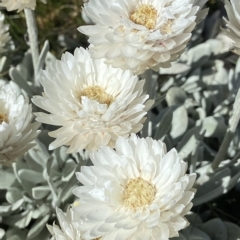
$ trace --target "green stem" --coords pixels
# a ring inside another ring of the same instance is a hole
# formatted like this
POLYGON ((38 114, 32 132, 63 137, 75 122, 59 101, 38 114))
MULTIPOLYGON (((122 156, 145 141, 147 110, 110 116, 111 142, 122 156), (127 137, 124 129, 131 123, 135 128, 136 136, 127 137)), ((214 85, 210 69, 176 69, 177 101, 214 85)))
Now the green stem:
POLYGON ((26 20, 28 33, 30 45, 31 52, 32 54, 32 58, 34 70, 34 82, 35 86, 39 86, 39 83, 37 79, 38 75, 38 62, 39 56, 38 37, 38 31, 35 16, 35 14, 33 10, 27 8, 25 9, 24 9, 26 20))

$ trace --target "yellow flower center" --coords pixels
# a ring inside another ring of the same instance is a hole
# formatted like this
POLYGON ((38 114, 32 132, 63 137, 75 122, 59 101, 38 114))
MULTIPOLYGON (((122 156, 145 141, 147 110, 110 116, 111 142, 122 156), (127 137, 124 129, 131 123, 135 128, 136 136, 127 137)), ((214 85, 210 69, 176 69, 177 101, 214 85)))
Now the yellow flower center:
POLYGON ((157 10, 151 5, 146 4, 142 4, 131 14, 130 18, 134 23, 145 26, 149 29, 153 29, 155 27, 157 16, 157 10))
POLYGON ((1 125, 3 121, 4 122, 8 123, 8 118, 7 114, 0 112, 0 123, 1 125))
POLYGON ((157 191, 155 186, 148 181, 141 178, 142 177, 137 177, 139 178, 129 180, 126 185, 123 194, 123 202, 126 207, 133 208, 133 209, 147 205, 151 204, 153 201, 155 197, 157 191))
POLYGON ((84 89, 84 90, 80 92, 80 97, 85 96, 92 100, 95 100, 102 104, 105 104, 110 105, 113 101, 114 100, 112 96, 106 93, 104 89, 99 86, 91 86, 84 89))

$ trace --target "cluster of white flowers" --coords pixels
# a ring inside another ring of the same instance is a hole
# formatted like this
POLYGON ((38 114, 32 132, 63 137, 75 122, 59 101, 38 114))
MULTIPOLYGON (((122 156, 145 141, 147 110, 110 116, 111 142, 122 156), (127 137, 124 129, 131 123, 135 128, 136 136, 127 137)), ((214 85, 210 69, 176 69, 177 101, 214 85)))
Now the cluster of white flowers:
POLYGON ((85 239, 104 240, 113 240, 158 239, 165 240, 178 235, 178 231, 189 225, 184 216, 191 208, 195 191, 192 187, 195 180, 195 174, 186 175, 187 165, 178 155, 175 148, 167 152, 164 143, 150 138, 142 139, 134 135, 141 130, 147 113, 153 104, 153 100, 149 100, 149 96, 142 91, 145 80, 139 81, 136 75, 150 68, 157 70, 161 67, 168 67, 184 49, 197 22, 205 16, 207 10, 201 10, 206 1, 184 0, 166 0, 162 1, 152 0, 135 0, 127 1, 121 0, 105 1, 89 0, 84 6, 85 16, 91 18, 96 25, 79 27, 80 31, 90 36, 90 51, 78 47, 73 54, 65 53, 60 60, 53 61, 47 70, 43 71, 39 79, 44 91, 42 96, 34 96, 32 100, 34 104, 46 111, 36 113, 36 120, 43 123, 61 127, 48 134, 56 140, 49 145, 50 151, 63 145, 69 146, 68 153, 78 152, 84 149, 89 150, 93 166, 85 166, 77 174, 77 178, 84 185, 75 189, 74 193, 79 199, 80 204, 69 209, 66 214, 57 208, 57 215, 60 227, 55 224, 48 227, 54 239, 75 240, 85 239))
POLYGON ((228 21, 225 17, 224 19, 226 23, 227 28, 225 29, 223 29, 223 31, 229 38, 233 40, 233 50, 236 54, 240 55, 240 4, 239 0, 230 0, 230 2, 229 1, 225 1, 225 9, 226 9, 229 20, 228 21))
MULTIPOLYGON (((190 211, 195 191, 193 187, 196 175, 187 173, 187 165, 173 148, 168 153, 164 143, 150 138, 139 138, 136 134, 142 129, 148 110, 152 107, 154 102, 147 93, 143 92, 145 80, 139 80, 135 74, 140 74, 149 69, 158 71, 160 67, 169 67, 184 50, 197 23, 204 18, 207 12, 203 7, 207 0, 88 0, 84 5, 84 14, 97 24, 79 27, 79 31, 89 36, 90 49, 77 48, 73 54, 67 53, 63 54, 61 60, 55 60, 38 77, 43 89, 42 96, 34 96, 32 100, 35 105, 47 112, 36 112, 37 121, 46 124, 58 126, 57 130, 52 131, 48 134, 55 139, 49 146, 49 151, 64 145, 69 147, 67 152, 72 153, 89 150, 93 166, 84 166, 76 175, 82 186, 77 187, 74 192, 81 204, 69 208, 66 213, 57 208, 57 216, 60 227, 55 224, 47 227, 55 240, 118 240, 167 240, 178 235, 179 231, 188 226, 188 221, 183 217, 190 211)), ((32 123, 32 110, 27 99, 17 91, 14 85, 10 83, 0 85, 0 164, 9 165, 33 146, 33 141, 37 136, 39 123, 32 123)), ((236 0, 231 0, 232 5, 226 1, 226 7, 229 18, 226 33, 235 41, 235 51, 240 54, 239 28, 240 20, 240 6, 236 0)), ((16 10, 20 11, 25 8, 35 9, 37 0, 0 0, 0 6, 6 7, 8 11, 16 10)), ((0 14, 0 52, 9 40, 8 29, 3 23, 4 17, 0 14)))
MULTIPOLYGON (((11 11, 16 10, 21 11, 26 8, 28 8, 34 10, 36 6, 36 0, 0 0, 0 5, 1 7, 5 7, 8 11, 11 11)), ((46 0, 40 0, 44 3, 46 3, 46 0)))
POLYGON ((37 136, 39 132, 37 129, 39 128, 40 124, 36 122, 32 123, 31 122, 33 118, 32 112, 32 108, 27 99, 20 94, 17 86, 12 82, 8 84, 1 82, 0 89, 0 148, 0 163, 4 165, 9 166, 19 157, 23 156, 27 151, 35 145, 33 141, 37 136))
POLYGON ((8 31, 9 29, 8 25, 4 24, 5 16, 0 11, 0 55, 3 52, 5 52, 5 49, 7 44, 11 39, 11 38, 8 31))

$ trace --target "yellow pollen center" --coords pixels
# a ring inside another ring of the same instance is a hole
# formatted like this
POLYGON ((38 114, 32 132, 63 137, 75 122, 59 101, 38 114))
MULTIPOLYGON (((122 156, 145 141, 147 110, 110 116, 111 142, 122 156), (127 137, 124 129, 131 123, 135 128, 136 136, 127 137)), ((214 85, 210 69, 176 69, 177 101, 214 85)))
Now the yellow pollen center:
POLYGON ((0 112, 0 123, 1 125, 3 121, 4 122, 8 123, 8 118, 7 114, 3 113, 0 112))
POLYGON ((152 5, 142 4, 131 14, 130 18, 134 23, 145 26, 149 29, 153 29, 155 27, 157 16, 157 11, 152 5))
POLYGON ((151 204, 153 201, 155 197, 157 191, 155 186, 150 183, 149 181, 145 180, 140 177, 137 177, 139 178, 129 180, 126 185, 123 194, 123 202, 126 207, 133 208, 133 209, 147 205, 151 204))
POLYGON ((112 96, 106 93, 104 89, 99 86, 91 86, 84 89, 84 90, 80 92, 80 97, 85 96, 92 100, 95 100, 102 104, 105 104, 110 105, 113 101, 114 100, 112 96))

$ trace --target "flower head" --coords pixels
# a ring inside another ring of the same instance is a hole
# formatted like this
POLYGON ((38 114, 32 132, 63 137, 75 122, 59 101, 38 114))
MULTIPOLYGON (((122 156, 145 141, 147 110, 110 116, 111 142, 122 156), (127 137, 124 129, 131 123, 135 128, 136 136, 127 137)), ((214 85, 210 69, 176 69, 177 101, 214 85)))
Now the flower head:
POLYGON ((223 31, 229 38, 233 40, 233 50, 236 54, 240 55, 240 4, 238 0, 230 0, 230 2, 229 1, 225 1, 225 9, 226 9, 229 20, 228 21, 225 17, 224 19, 226 23, 226 29, 223 29, 223 31))
POLYGON ((137 138, 133 133, 129 139, 119 138, 116 143, 116 151, 106 146, 95 152, 90 155, 92 161, 94 166, 86 167, 82 167, 81 172, 77 172, 77 178, 84 186, 79 187, 74 190, 74 194, 80 198, 81 204, 75 207, 73 211, 78 211, 83 223, 79 226, 80 230, 84 231, 83 238, 88 239, 100 237, 105 240, 111 240, 120 239, 133 240, 137 239, 152 240, 158 239, 165 240, 178 235, 178 231, 184 228, 189 224, 183 216, 189 211, 192 206, 191 200, 192 200, 196 191, 192 188, 196 175, 194 174, 186 175, 187 164, 180 159, 175 149, 170 150, 167 154, 164 142, 154 140, 150 138, 144 139, 137 138))
MULTIPOLYGON (((0 0, 1 1, 0 4, 1 7, 6 7, 7 11, 11 11, 16 10, 20 11, 24 9, 25 8, 29 8, 33 10, 35 9, 36 5, 36 0, 0 0)), ((40 0, 44 3, 46 3, 46 0, 40 0)))
POLYGON ((96 25, 89 26, 82 26, 78 28, 79 31, 89 36, 90 48, 92 54, 94 58, 106 58, 106 63, 110 64, 114 67, 119 67, 123 69, 131 69, 135 73, 139 74, 150 68, 157 70, 161 67, 170 67, 172 62, 176 60, 178 56, 184 49, 191 36, 191 33, 197 22, 205 16, 206 11, 201 9, 207 0, 131 0, 127 1, 123 0, 114 0, 110 1, 106 0, 91 0, 83 6, 86 15, 91 18, 96 25))
POLYGON ((53 223, 53 226, 47 225, 47 227, 50 232, 53 236, 54 240, 82 240, 80 231, 76 228, 78 224, 76 219, 74 223, 74 212, 73 212, 71 207, 70 206, 65 214, 61 209, 57 208, 56 207, 56 212, 58 220, 60 227, 53 223))
POLYGON ((32 112, 32 108, 29 104, 28 99, 23 97, 23 95, 19 94, 17 87, 12 81, 10 84, 4 84, 0 85, 0 144, 0 163, 4 165, 10 166, 17 158, 22 156, 31 148, 35 145, 33 142, 39 133, 38 129, 40 124, 35 122, 36 123, 31 123, 33 117, 32 112))
POLYGON ((0 55, 3 52, 5 52, 6 46, 8 44, 11 39, 11 38, 8 31, 9 29, 8 25, 5 25, 4 22, 5 16, 0 11, 0 55))
POLYGON ((154 101, 147 101, 149 95, 143 94, 143 87, 144 81, 139 81, 131 72, 113 68, 103 63, 103 60, 93 60, 88 51, 81 48, 75 50, 74 55, 67 53, 63 54, 61 61, 57 61, 53 62, 48 71, 44 71, 40 81, 44 89, 44 96, 34 96, 33 101, 36 105, 51 113, 36 113, 37 121, 58 126, 62 126, 57 130, 49 133, 51 136, 57 139, 50 145, 50 149, 56 148, 62 145, 70 146, 67 152, 77 152, 83 149, 94 150, 98 149, 101 145, 108 145, 114 148, 116 140, 119 136, 128 137, 130 133, 136 133, 141 130, 145 118, 146 112, 154 101))

